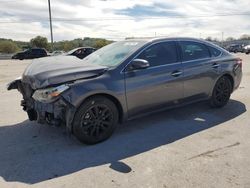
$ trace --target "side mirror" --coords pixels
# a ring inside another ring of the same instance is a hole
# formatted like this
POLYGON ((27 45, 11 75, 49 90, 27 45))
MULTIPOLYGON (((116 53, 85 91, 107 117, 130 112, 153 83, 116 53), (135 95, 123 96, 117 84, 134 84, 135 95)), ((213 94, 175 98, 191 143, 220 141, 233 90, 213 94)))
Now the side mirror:
POLYGON ((145 69, 149 67, 150 65, 148 61, 143 59, 134 59, 130 64, 128 68, 128 70, 134 70, 145 69))

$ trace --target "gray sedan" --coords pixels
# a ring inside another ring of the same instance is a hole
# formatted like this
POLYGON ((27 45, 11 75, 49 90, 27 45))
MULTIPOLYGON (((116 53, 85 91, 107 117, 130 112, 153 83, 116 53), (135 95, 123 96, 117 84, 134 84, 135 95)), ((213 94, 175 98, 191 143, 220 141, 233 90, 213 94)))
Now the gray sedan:
POLYGON ((88 144, 94 144, 105 140, 111 136, 119 122, 162 110, 207 99, 212 107, 222 107, 226 105, 232 92, 240 85, 242 74, 242 61, 223 49, 209 42, 190 38, 154 38, 152 39, 135 39, 116 42, 102 48, 81 60, 71 56, 61 56, 49 57, 36 60, 26 68, 21 78, 15 80, 8 85, 8 89, 17 89, 22 93, 23 97, 21 104, 27 113, 30 120, 56 125, 63 125, 81 141, 88 144))

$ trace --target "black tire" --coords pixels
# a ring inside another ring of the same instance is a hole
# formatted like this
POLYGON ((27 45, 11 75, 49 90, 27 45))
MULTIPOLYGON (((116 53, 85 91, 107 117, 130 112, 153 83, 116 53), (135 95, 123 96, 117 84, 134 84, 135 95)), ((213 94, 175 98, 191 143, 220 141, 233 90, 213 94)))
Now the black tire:
POLYGON ((210 104, 211 106, 216 108, 220 108, 226 105, 228 102, 230 98, 232 90, 232 84, 230 80, 227 76, 224 76, 220 78, 219 79, 216 83, 213 90, 212 96, 210 100, 210 104))
POLYGON ((73 133, 77 138, 79 140, 83 143, 88 144, 95 144, 103 141, 109 138, 113 133, 118 123, 118 111, 116 105, 109 99, 105 97, 100 96, 96 96, 89 99, 84 102, 77 111, 73 123, 73 133))

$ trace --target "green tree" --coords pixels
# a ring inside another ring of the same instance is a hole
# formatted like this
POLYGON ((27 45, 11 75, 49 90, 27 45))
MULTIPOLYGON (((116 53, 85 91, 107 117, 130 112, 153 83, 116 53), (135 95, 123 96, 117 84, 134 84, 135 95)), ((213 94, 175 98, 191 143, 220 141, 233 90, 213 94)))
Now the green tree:
POLYGON ((74 48, 78 47, 77 45, 76 47, 72 41, 63 41, 62 44, 62 49, 67 52, 68 51, 72 50, 74 48))
POLYGON ((111 42, 104 39, 97 39, 95 42, 94 47, 97 48, 102 48, 102 47, 107 45, 111 43, 111 42))
POLYGON ((38 36, 36 37, 31 39, 30 42, 32 47, 45 48, 47 49, 48 47, 48 41, 46 37, 38 36))
POLYGON ((213 41, 212 37, 208 36, 205 40, 210 41, 210 42, 213 41))
POLYGON ((232 37, 228 37, 227 36, 226 41, 232 41, 236 40, 236 39, 232 37))
POLYGON ((246 34, 242 34, 244 35, 241 35, 240 39, 243 40, 250 40, 250 35, 246 34))
POLYGON ((14 42, 9 40, 4 40, 6 41, 0 41, 0 52, 5 53, 13 53, 19 50, 18 46, 14 42))

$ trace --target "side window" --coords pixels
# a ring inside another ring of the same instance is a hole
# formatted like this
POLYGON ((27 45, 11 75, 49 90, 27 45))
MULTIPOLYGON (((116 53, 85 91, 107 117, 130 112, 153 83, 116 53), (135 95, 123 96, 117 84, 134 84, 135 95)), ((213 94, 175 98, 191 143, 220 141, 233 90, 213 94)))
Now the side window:
POLYGON ((88 48, 87 48, 85 52, 87 54, 88 54, 92 53, 92 49, 88 48))
POLYGON ((82 49, 81 52, 81 54, 86 54, 87 53, 87 49, 82 49))
POLYGON ((42 51, 39 49, 37 49, 36 54, 40 55, 41 53, 42 55, 42 51))
POLYGON ((77 50, 72 54, 79 55, 83 52, 81 51, 83 50, 79 49, 77 50))
POLYGON ((174 63, 178 61, 177 53, 176 48, 175 42, 171 42, 173 41, 169 42, 166 42, 153 45, 142 52, 137 58, 147 60, 150 64, 150 66, 156 66, 174 63))
POLYGON ((42 54, 42 50, 38 49, 32 49, 32 54, 38 55, 42 54))
POLYGON ((28 50, 24 51, 28 54, 32 53, 32 50, 30 49, 28 50))
POLYGON ((208 46, 210 53, 212 57, 218 57, 222 52, 219 50, 213 47, 209 46, 208 46))
POLYGON ((87 49, 83 48, 82 48, 79 54, 83 55, 87 53, 87 49))
POLYGON ((42 54, 45 55, 47 55, 47 51, 46 50, 42 50, 42 54))
POLYGON ((32 49, 31 52, 31 54, 36 55, 37 53, 36 49, 32 49))
POLYGON ((196 42, 187 41, 184 41, 180 42, 180 44, 182 53, 183 61, 195 60, 198 59, 209 58, 210 56, 210 54, 207 47, 204 44, 196 42))

